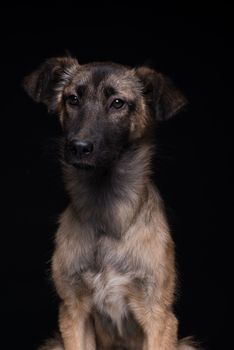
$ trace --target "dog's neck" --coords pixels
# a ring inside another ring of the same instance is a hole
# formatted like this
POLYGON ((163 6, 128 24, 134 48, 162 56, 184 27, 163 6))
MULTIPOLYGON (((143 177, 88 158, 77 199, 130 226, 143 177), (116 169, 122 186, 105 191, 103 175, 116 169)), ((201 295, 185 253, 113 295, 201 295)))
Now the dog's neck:
POLYGON ((110 169, 102 170, 85 170, 77 169, 72 166, 66 166, 64 173, 67 180, 67 189, 71 199, 71 206, 76 212, 81 224, 91 225, 98 234, 106 234, 118 237, 125 232, 130 225, 147 195, 146 183, 147 185, 150 174, 150 167, 153 150, 151 144, 147 144, 127 150, 110 169))

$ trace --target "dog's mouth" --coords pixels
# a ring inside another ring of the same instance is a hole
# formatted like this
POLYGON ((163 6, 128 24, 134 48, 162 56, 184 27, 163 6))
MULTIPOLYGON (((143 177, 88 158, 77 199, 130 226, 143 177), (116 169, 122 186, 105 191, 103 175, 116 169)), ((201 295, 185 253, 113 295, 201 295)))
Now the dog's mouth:
POLYGON ((80 158, 73 155, 65 149, 64 155, 63 159, 65 163, 74 167, 78 169, 89 170, 91 170, 95 168, 96 167, 95 164, 92 160, 93 159, 82 159, 80 156, 80 158))
POLYGON ((91 164, 84 162, 72 162, 74 163, 69 163, 73 166, 78 169, 83 170, 94 170, 95 168, 96 167, 92 164, 91 164))

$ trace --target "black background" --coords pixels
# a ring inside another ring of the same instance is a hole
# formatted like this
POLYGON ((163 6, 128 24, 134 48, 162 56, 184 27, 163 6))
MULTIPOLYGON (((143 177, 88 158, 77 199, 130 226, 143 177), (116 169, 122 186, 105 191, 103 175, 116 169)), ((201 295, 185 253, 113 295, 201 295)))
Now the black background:
POLYGON ((82 63, 99 60, 112 60, 123 64, 136 65, 147 63, 168 75, 185 93, 189 101, 187 110, 158 128, 157 156, 154 178, 166 203, 173 236, 176 243, 177 267, 179 272, 178 295, 175 309, 180 322, 180 336, 193 335, 208 349, 233 349, 231 326, 232 313, 231 308, 232 295, 231 288, 233 278, 232 261, 232 233, 231 156, 232 149, 233 87, 232 69, 233 61, 233 34, 232 19, 222 15, 210 16, 155 15, 152 9, 139 9, 136 16, 130 11, 123 16, 123 6, 120 2, 111 12, 118 15, 114 19, 99 9, 99 16, 94 9, 85 9, 79 12, 71 5, 63 7, 59 19, 52 10, 31 9, 30 13, 18 14, 18 9, 6 11, 6 24, 2 26, 1 54, 3 61, 1 65, 1 142, 1 179, 3 216, 1 238, 1 320, 4 327, 1 340, 8 348, 33 349, 56 329, 57 319, 57 298, 50 278, 49 270, 57 219, 67 202, 60 174, 60 168, 56 156, 55 140, 60 133, 57 118, 47 114, 45 106, 35 104, 26 95, 21 86, 22 78, 48 57, 62 55, 68 50, 82 63))

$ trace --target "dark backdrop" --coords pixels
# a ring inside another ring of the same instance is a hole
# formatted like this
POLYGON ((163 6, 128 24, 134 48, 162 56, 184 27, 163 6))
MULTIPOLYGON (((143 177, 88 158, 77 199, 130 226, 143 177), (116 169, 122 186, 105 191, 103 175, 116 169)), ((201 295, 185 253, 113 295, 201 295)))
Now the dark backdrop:
MULTIPOLYGON (((165 201, 176 247, 179 276, 178 295, 175 309, 180 321, 180 336, 193 335, 208 349, 233 349, 231 328, 232 268, 232 238, 231 151, 233 137, 232 122, 233 79, 231 75, 233 62, 233 34, 231 20, 221 16, 153 16, 149 8, 146 19, 142 20, 143 13, 139 12, 136 23, 130 25, 126 16, 113 22, 112 18, 91 20, 89 8, 67 25, 60 19, 55 18, 53 24, 45 23, 44 12, 37 9, 30 9, 34 16, 18 16, 15 10, 15 20, 9 24, 11 13, 7 12, 6 23, 2 28, 3 37, 1 43, 3 61, 0 74, 2 87, 1 102, 1 180, 2 194, 1 200, 4 211, 1 234, 1 320, 4 327, 1 341, 8 342, 7 349, 33 349, 56 329, 57 299, 49 274, 50 262, 57 219, 67 202, 60 175, 60 168, 56 156, 55 138, 61 133, 56 117, 47 114, 44 106, 34 104, 26 95, 21 87, 22 78, 48 57, 65 54, 65 50, 78 57, 80 63, 97 60, 112 60, 123 64, 138 65, 147 61, 155 68, 169 75, 188 97, 189 105, 186 111, 162 125, 158 131, 158 156, 155 162, 155 180, 165 201)), ((75 10, 72 6, 68 9, 70 14, 75 10)), ((64 17, 69 15, 64 7, 64 17)))

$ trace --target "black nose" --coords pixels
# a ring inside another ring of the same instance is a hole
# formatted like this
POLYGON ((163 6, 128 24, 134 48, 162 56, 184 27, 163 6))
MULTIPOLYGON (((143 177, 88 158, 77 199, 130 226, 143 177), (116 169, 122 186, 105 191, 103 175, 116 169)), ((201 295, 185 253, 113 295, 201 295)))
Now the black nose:
POLYGON ((93 150, 93 145, 91 142, 87 141, 82 141, 75 139, 74 139, 70 141, 68 146, 69 148, 69 149, 73 155, 81 157, 84 156, 88 156, 93 150))

